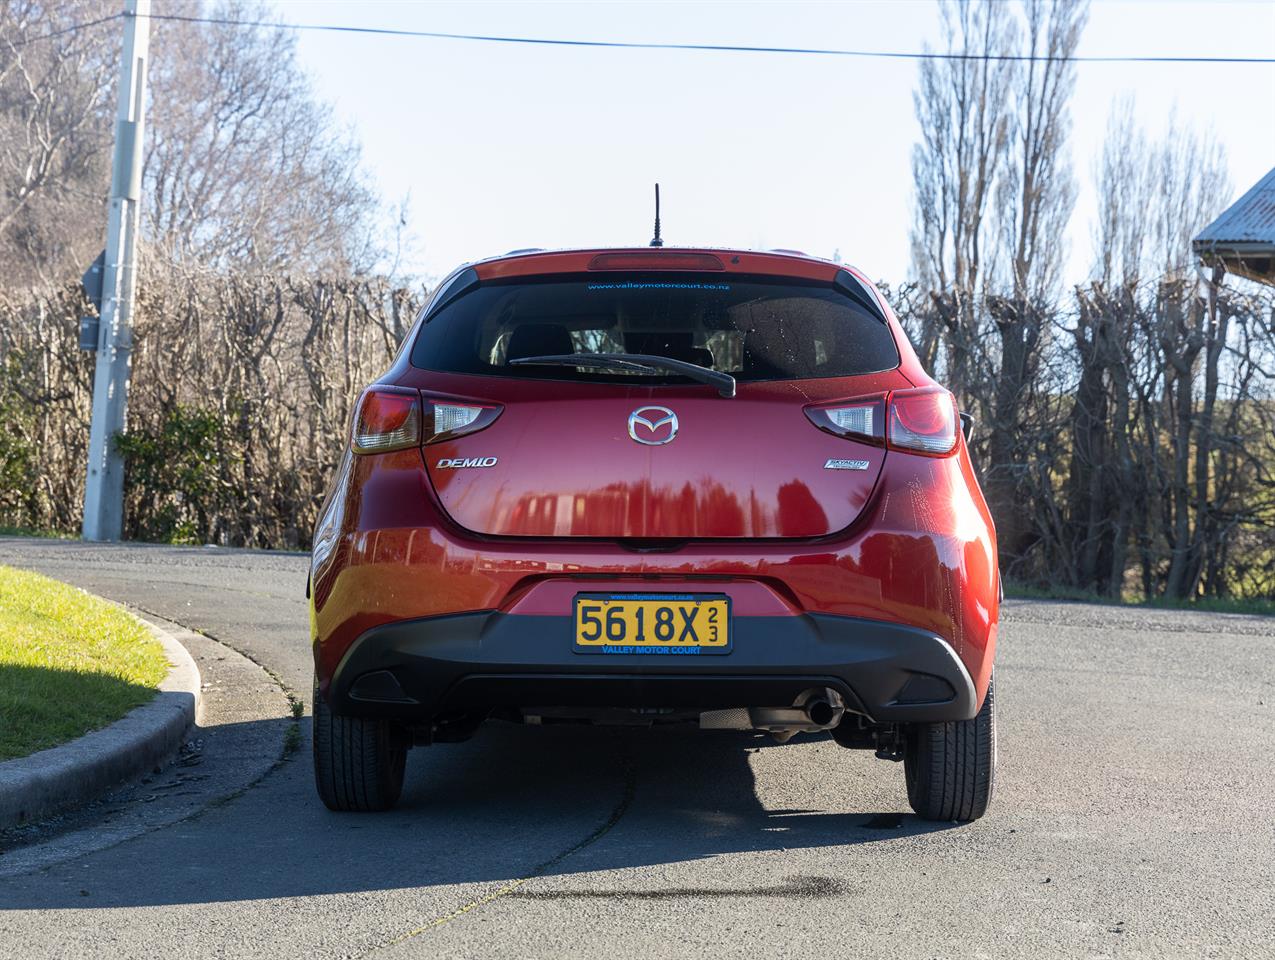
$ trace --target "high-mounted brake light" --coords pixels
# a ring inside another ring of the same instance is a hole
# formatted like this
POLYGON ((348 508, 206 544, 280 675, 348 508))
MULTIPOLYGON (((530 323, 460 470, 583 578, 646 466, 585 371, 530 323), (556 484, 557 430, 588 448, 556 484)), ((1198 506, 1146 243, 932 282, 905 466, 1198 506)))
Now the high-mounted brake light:
POLYGON ((448 440, 483 429, 496 419, 502 408, 494 405, 469 404, 421 396, 420 391, 400 387, 378 386, 367 389, 360 399, 356 411, 351 449, 360 454, 383 453, 448 440))
POLYGON ((886 396, 805 408, 805 413, 814 425, 827 432, 860 442, 935 456, 944 456, 954 452, 959 422, 952 393, 942 388, 926 387, 891 392, 886 396))
POLYGON ((617 270, 645 270, 658 271, 663 270, 676 271, 685 270, 708 271, 721 271, 726 268, 716 255, 706 254, 653 251, 651 252, 613 253, 600 254, 592 258, 587 266, 590 271, 617 270))

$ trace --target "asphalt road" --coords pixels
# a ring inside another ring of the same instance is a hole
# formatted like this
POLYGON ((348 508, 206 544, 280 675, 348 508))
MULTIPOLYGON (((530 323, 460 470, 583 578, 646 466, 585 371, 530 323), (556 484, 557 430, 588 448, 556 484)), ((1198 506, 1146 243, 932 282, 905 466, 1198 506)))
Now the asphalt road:
MULTIPOLYGON (((235 798, 112 847, 0 881, 0 956, 9 957, 680 957, 1250 957, 1275 955, 1275 620, 1263 618, 1010 601, 1004 611, 997 669, 1001 775, 990 814, 972 826, 930 825, 908 815, 901 767, 814 737, 781 746, 747 736, 487 727, 472 742, 413 750, 403 803, 389 815, 337 815, 324 810, 313 792, 307 746, 235 798)), ((34 568, 208 634, 264 665, 307 700, 310 680, 302 556, 212 549, 87 545, 0 539, 0 562, 34 568)))

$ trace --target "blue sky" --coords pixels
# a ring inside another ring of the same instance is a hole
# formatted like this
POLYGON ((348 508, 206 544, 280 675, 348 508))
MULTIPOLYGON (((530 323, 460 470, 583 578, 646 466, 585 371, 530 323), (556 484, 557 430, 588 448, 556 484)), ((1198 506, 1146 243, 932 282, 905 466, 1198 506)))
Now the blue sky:
MULTIPOLYGON (((410 195, 410 244, 402 267, 435 278, 463 261, 525 247, 644 244, 651 234, 651 183, 662 183, 665 234, 669 243, 794 248, 855 263, 877 279, 897 280, 907 275, 911 188, 909 158, 917 129, 911 101, 916 62, 785 55, 569 48, 304 32, 298 50, 319 94, 357 135, 377 188, 389 202, 410 195)), ((851 3, 426 3, 286 0, 277 7, 284 21, 558 38, 915 50, 937 38, 937 8, 928 0, 863 0, 851 3)), ((1212 132, 1227 148, 1236 196, 1275 164, 1275 66, 1081 64, 1073 108, 1073 158, 1081 190, 1072 230, 1068 282, 1082 281, 1090 265, 1091 164, 1099 151, 1112 97, 1133 92, 1142 121, 1153 134, 1164 128, 1175 107, 1180 121, 1212 132)), ((1080 54, 1275 55, 1275 2, 1096 0, 1080 54)))

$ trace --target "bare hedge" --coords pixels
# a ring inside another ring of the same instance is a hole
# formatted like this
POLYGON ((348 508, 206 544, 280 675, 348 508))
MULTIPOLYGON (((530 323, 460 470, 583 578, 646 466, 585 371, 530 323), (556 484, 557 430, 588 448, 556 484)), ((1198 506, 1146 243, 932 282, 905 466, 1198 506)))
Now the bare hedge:
MULTIPOLYGON (((126 457, 126 537, 140 539, 282 548, 306 548, 320 502, 343 442, 351 406, 359 390, 386 368, 422 301, 421 292, 393 288, 380 279, 151 273, 139 286, 127 434, 116 439, 126 457)), ((77 349, 78 318, 89 309, 76 287, 0 296, 0 410, 7 427, 0 441, 0 525, 75 533, 80 524, 94 357, 77 349)))

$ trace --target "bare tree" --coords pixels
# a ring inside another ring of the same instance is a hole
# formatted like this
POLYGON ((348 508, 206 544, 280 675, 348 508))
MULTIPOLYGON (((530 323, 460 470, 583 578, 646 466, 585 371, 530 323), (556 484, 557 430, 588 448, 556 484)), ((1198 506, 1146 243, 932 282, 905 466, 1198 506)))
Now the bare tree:
POLYGON ((1087 2, 1024 0, 1020 8, 1003 2, 962 0, 941 4, 945 51, 963 55, 960 59, 923 62, 914 100, 922 134, 913 154, 915 217, 912 235, 914 272, 931 299, 917 337, 922 355, 954 389, 962 405, 984 421, 979 462, 998 527, 1002 555, 1011 560, 1027 548, 1033 538, 1018 506, 1033 478, 1033 452, 1053 430, 1056 414, 1039 376, 1056 307, 1065 233, 1075 196, 1068 150, 1074 54, 1087 16, 1087 2), (1025 53, 1034 58, 1024 62, 1003 57, 1025 53))
POLYGON ((47 3, 36 0, 11 0, 0 7, 0 265, 7 284, 20 285, 55 279, 77 264, 81 270, 102 238, 100 205, 104 203, 109 148, 111 95, 115 55, 114 39, 101 28, 59 32, 76 23, 105 15, 107 4, 93 0, 47 3))
POLYGON ((982 58, 1012 52, 1017 37, 1009 5, 985 0, 947 0, 940 5, 945 52, 962 55, 960 59, 922 60, 914 103, 922 140, 914 147, 912 165, 916 197, 912 238, 914 267, 919 280, 934 290, 961 290, 972 294, 980 290, 985 242, 984 223, 1004 157, 1009 127, 1009 99, 1013 68, 1005 61, 982 58))
POLYGON ((1145 192, 1153 185, 1147 170, 1149 159, 1147 139, 1135 121, 1135 100, 1130 96, 1124 96, 1113 102, 1100 155, 1095 161, 1094 186, 1097 192, 1098 214, 1092 237, 1096 258, 1093 273, 1095 279, 1106 286, 1136 283, 1143 273, 1144 251, 1148 244, 1145 218, 1152 199, 1145 192))
POLYGON ((985 279, 984 261, 990 236, 987 227, 997 177, 1003 165, 1009 127, 1009 96, 1013 71, 1007 62, 984 57, 1012 51, 1017 38, 1011 7, 993 0, 946 0, 940 5, 944 53, 961 54, 961 58, 922 61, 914 104, 922 138, 913 148, 914 218, 911 241, 914 274, 931 299, 920 345, 922 354, 941 371, 965 407, 978 402, 983 393, 974 379, 984 366, 984 332, 978 302, 985 279))
POLYGON ((1240 411, 1254 411, 1253 372, 1242 373, 1261 356, 1234 352, 1232 323, 1252 324, 1253 301, 1220 297, 1212 278, 1202 286, 1192 264, 1188 239, 1224 207, 1228 191, 1225 159, 1217 144, 1172 122, 1161 141, 1151 142, 1135 124, 1132 101, 1113 108, 1106 145, 1095 170, 1099 197, 1094 283, 1078 292, 1081 311, 1074 333, 1081 378, 1072 412, 1071 539, 1083 559, 1075 571, 1080 582, 1117 595, 1122 591, 1127 537, 1135 530, 1144 590, 1179 597, 1195 596, 1211 557, 1221 551, 1219 516, 1231 511, 1220 480, 1239 469, 1234 441, 1218 431, 1219 403, 1225 407, 1230 431, 1248 420, 1240 411))
MULTIPOLYGON (((151 257, 238 269, 367 272, 380 261, 379 202, 361 173, 358 145, 335 125, 329 110, 316 99, 295 57, 295 36, 287 31, 214 24, 155 20, 149 81, 154 103, 148 117, 144 241, 151 257)), ((118 32, 105 26, 59 32, 67 27, 116 12, 105 0, 76 0, 54 4, 36 0, 15 0, 0 6, 0 262, 7 283, 56 282, 78 275, 102 243, 112 133, 111 111, 118 55, 118 32)), ((213 6, 192 2, 166 9, 227 19, 266 19, 267 9, 235 1, 213 6)))
MULTIPOLYGON (((233 24, 156 21, 150 81, 154 95, 146 162, 148 234, 166 260, 238 269, 367 272, 381 252, 374 241, 379 202, 361 175, 358 144, 336 127, 329 110, 316 99, 296 59, 295 35, 289 31, 241 27, 233 24)), ((209 9, 217 19, 259 20, 268 18, 269 10, 234 0, 209 9)))
POLYGON ((1077 289, 1078 314, 1071 332, 1079 375, 1069 414, 1070 453, 1067 472, 1066 521, 1056 532, 1054 559, 1071 584, 1104 595, 1121 596, 1127 560, 1127 546, 1135 511, 1147 510, 1146 483, 1138 483, 1131 445, 1133 395, 1130 377, 1137 364, 1133 355, 1142 306, 1132 286, 1109 288, 1098 280, 1089 287, 1077 289))
POLYGON ((1022 5, 1028 61, 1013 64, 1006 161, 999 175, 996 194, 1000 254, 993 263, 996 292, 985 300, 1000 346, 990 414, 986 484, 1002 550, 1011 561, 1028 549, 1034 535, 1017 503, 1030 494, 1031 453, 1038 441, 1037 428, 1053 433, 1051 418, 1036 408, 1041 397, 1033 396, 1058 300, 1059 274, 1066 257, 1065 238, 1074 205, 1075 187, 1069 164, 1070 103, 1075 81, 1074 55, 1088 14, 1086 0, 1025 0, 1022 5))
POLYGON ((1071 171, 1069 140, 1071 126, 1070 103, 1075 83, 1075 64, 1069 58, 1074 57, 1088 14, 1088 0, 1022 0, 1026 46, 1022 52, 1036 59, 1014 65, 1012 80, 1012 110, 1009 114, 1007 162, 1000 178, 997 195, 1000 233, 1006 259, 998 266, 1011 275, 997 285, 1012 290, 1014 298, 1043 304, 1058 300, 1060 272, 1066 259, 1065 236, 1075 202, 1075 183, 1071 171))
POLYGON ((1165 369, 1165 401, 1171 426, 1169 445, 1173 467, 1170 495, 1165 502, 1172 505, 1172 518, 1167 527, 1171 540, 1171 559, 1164 590, 1169 596, 1182 597, 1195 594, 1208 504, 1209 464, 1214 442, 1212 423, 1219 382, 1219 364, 1227 337, 1227 313, 1207 309, 1191 271, 1190 236, 1224 208, 1229 189, 1224 152, 1219 144, 1178 128, 1173 121, 1162 145, 1155 153, 1151 172, 1158 184, 1149 213, 1152 248, 1160 254, 1164 280, 1161 285, 1156 331, 1165 369))

